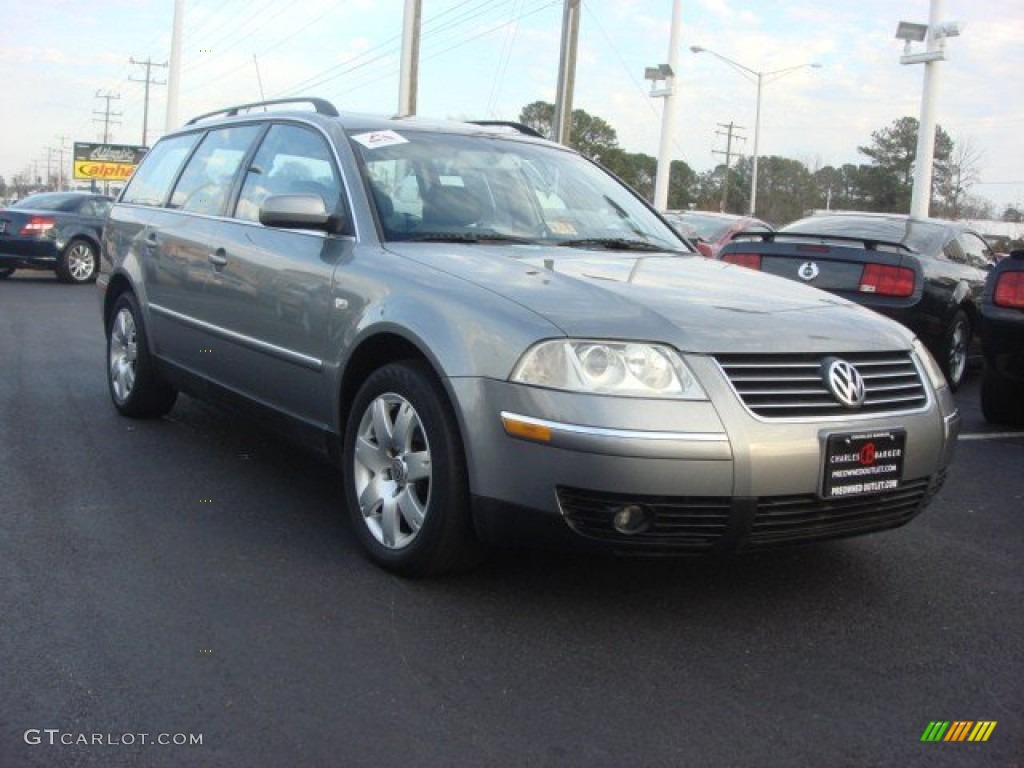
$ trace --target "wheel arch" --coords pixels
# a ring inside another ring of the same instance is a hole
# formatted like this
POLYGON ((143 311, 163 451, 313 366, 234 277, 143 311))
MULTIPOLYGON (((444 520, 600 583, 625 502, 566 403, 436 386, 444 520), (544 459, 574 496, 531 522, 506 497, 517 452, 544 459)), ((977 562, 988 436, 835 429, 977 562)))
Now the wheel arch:
POLYGON ((972 335, 977 334, 980 325, 980 311, 976 302, 972 300, 969 292, 960 298, 959 304, 954 311, 954 315, 957 308, 966 315, 972 331, 972 335))
POLYGON ((114 305, 121 294, 125 292, 130 292, 135 293, 132 283, 123 273, 115 273, 111 277, 104 293, 103 306, 103 320, 105 329, 109 326, 111 315, 114 305))
POLYGON ((62 249, 62 253, 66 251, 74 242, 79 240, 84 241, 91 245, 96 250, 97 266, 98 270, 101 250, 101 245, 100 241, 93 233, 85 231, 79 231, 71 233, 67 238, 67 241, 62 249))
POLYGON ((343 440, 347 429, 352 403, 360 387, 374 371, 390 363, 405 361, 419 361, 426 365, 443 391, 458 425, 460 441, 465 446, 465 430, 459 409, 455 405, 455 398, 441 364, 420 340, 414 339, 394 328, 383 328, 365 336, 359 341, 345 361, 341 376, 337 407, 338 443, 337 458, 341 458, 343 451, 343 440))

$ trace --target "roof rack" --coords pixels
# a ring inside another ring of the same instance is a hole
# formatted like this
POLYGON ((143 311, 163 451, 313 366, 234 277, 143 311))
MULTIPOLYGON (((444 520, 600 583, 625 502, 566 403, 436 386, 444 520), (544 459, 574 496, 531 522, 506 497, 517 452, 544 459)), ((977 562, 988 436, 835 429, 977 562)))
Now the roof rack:
POLYGON ((469 123, 482 126, 499 127, 504 127, 511 128, 522 134, 538 138, 546 139, 548 138, 535 129, 522 123, 513 121, 491 120, 470 120, 469 123))
POLYGON ((221 115, 230 117, 238 115, 241 110, 250 110, 256 108, 282 104, 307 103, 312 105, 317 113, 333 117, 339 116, 339 112, 329 101, 320 98, 298 97, 293 97, 249 103, 235 106, 199 115, 189 120, 185 125, 191 125, 208 118, 221 115))

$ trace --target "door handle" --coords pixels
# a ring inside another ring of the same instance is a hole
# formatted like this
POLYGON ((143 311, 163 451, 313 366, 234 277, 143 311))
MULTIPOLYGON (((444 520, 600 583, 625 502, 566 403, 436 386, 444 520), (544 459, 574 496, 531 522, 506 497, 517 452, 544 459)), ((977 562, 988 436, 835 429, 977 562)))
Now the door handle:
POLYGON ((218 249, 218 250, 209 254, 208 259, 215 269, 220 269, 226 266, 228 261, 224 249, 218 249))

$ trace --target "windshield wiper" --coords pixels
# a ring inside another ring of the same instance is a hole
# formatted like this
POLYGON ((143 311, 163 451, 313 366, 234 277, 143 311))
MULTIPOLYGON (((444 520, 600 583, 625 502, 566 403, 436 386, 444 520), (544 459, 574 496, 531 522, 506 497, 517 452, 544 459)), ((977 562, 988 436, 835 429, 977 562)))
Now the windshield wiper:
POLYGON ((607 250, 682 253, 679 249, 675 249, 666 244, 660 245, 646 241, 626 238, 584 238, 559 241, 557 245, 562 247, 585 248, 601 248, 607 250))
POLYGON ((401 242, 428 242, 488 243, 537 244, 537 241, 519 237, 490 232, 472 233, 468 232, 458 233, 448 233, 434 232, 432 233, 424 233, 405 238, 395 239, 401 242))

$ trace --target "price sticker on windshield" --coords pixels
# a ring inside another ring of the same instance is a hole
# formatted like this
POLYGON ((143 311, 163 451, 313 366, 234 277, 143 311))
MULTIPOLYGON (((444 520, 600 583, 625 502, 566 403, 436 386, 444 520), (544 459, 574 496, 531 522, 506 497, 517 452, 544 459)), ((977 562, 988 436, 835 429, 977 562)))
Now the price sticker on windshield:
POLYGON ((369 149, 373 149, 401 144, 408 143, 408 140, 393 130, 380 130, 354 135, 350 138, 369 149))

